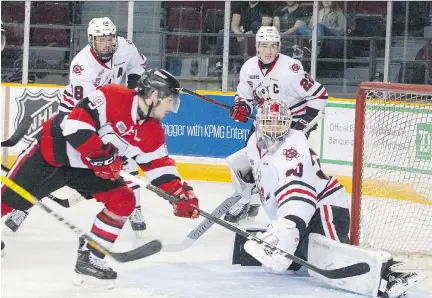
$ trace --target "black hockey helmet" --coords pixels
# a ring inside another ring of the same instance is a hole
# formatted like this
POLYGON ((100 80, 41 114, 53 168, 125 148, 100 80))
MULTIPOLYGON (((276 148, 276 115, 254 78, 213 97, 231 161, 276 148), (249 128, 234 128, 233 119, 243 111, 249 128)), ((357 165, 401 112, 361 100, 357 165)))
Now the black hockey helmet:
POLYGON ((151 69, 144 73, 138 81, 137 86, 137 92, 139 96, 146 97, 150 96, 153 91, 158 91, 158 97, 162 99, 169 97, 178 98, 180 93, 180 83, 172 74, 165 70, 161 69, 151 69))
POLYGON ((138 81, 136 90, 138 95, 143 99, 148 108, 146 115, 145 116, 141 109, 138 110, 139 116, 142 119, 148 119, 152 114, 153 109, 159 106, 160 102, 169 100, 171 108, 170 111, 176 113, 178 111, 180 104, 180 84, 176 78, 171 74, 165 70, 161 69, 151 69, 144 73, 138 81), (146 99, 152 96, 152 94, 157 90, 157 101, 150 104, 146 103, 146 99))

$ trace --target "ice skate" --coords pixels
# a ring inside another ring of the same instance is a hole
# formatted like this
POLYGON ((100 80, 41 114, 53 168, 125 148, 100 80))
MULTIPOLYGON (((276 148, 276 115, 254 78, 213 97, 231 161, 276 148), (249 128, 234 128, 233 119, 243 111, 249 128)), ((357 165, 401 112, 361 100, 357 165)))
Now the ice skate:
POLYGON ((129 219, 132 229, 135 233, 137 239, 141 239, 143 231, 146 230, 146 224, 144 220, 140 206, 137 206, 134 210, 132 214, 130 215, 129 219))
POLYGON ((239 202, 238 202, 232 207, 228 210, 223 219, 229 222, 238 224, 241 220, 246 219, 248 216, 248 212, 250 207, 250 203, 245 203, 240 200, 239 202))
POLYGON ((384 298, 398 298, 403 296, 409 289, 413 287, 427 278, 426 276, 419 276, 414 272, 395 272, 394 269, 403 265, 405 263, 391 259, 388 263, 387 271, 386 276, 387 274, 387 283, 386 288, 382 296, 384 298))
POLYGON ((77 274, 76 278, 73 283, 78 286, 92 287, 108 289, 111 289, 115 287, 115 281, 117 278, 117 272, 111 268, 106 266, 104 260, 94 255, 86 246, 86 242, 80 237, 80 243, 78 251, 78 256, 75 268, 75 271, 77 274))
POLYGON ((389 275, 389 280, 387 285, 386 290, 382 297, 385 298, 398 298, 403 296, 409 289, 413 287, 427 278, 426 276, 419 276, 413 272, 394 272, 389 275))
POLYGON ((27 211, 22 211, 14 209, 4 223, 7 228, 7 229, 4 230, 4 234, 7 234, 11 232, 15 233, 20 227, 29 214, 27 211))

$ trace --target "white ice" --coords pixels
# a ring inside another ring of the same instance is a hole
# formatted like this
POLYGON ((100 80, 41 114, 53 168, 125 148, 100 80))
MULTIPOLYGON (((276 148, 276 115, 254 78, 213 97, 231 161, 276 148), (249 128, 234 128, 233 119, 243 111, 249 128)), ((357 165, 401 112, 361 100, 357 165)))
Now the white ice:
MULTIPOLYGON (((1 260, 1 297, 41 297, 45 298, 90 297, 112 298, 131 297, 277 297, 303 298, 320 297, 364 297, 355 294, 329 288, 308 276, 306 272, 295 275, 275 275, 257 267, 243 267, 230 265, 230 258, 233 233, 221 227, 214 226, 190 248, 180 253, 161 253, 135 262, 120 264, 109 258, 108 262, 118 273, 117 287, 112 290, 86 289, 72 285, 78 238, 55 220, 35 207, 21 229, 14 236, 1 236, 6 244, 6 254, 1 260)), ((178 243, 198 224, 198 220, 181 219, 173 216, 170 206, 167 202, 143 189, 142 194, 142 205, 148 228, 145 234, 145 241, 157 238, 166 243, 178 243)), ((231 184, 190 181, 200 199, 201 208, 210 212, 224 199, 232 193, 231 184)), ((92 201, 82 202, 69 209, 65 209, 48 200, 44 200, 72 221, 85 230, 89 230, 98 211, 102 209, 102 205, 92 201)), ((128 222, 114 247, 118 251, 130 249, 138 244, 128 222)), ((432 297, 432 277, 417 288, 410 291, 406 298, 421 298, 432 297)), ((267 223, 262 210, 254 225, 263 226, 267 223)))

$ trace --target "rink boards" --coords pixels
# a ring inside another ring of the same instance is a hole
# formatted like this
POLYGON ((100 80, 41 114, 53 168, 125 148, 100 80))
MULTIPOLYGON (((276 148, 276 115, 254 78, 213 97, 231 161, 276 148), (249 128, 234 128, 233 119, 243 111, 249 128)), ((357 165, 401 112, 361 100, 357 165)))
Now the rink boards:
MULTIPOLYGON (((230 119, 228 111, 217 106, 187 94, 181 94, 181 107, 178 113, 167 116, 163 121, 169 152, 175 157, 180 173, 184 179, 225 182, 230 181, 229 171, 223 158, 242 148, 252 124, 250 120, 244 124, 235 122, 230 119)), ((33 120, 31 127, 22 141, 13 148, 2 148, 2 162, 10 165, 19 153, 32 141, 34 136, 40 129, 41 123, 49 118, 56 111, 62 95, 63 86, 51 85, 33 85, 10 84, 2 84, 2 140, 6 139, 13 133, 20 122, 26 115, 30 115, 33 120)), ((313 132, 310 137, 310 147, 319 153, 323 167, 327 173, 338 177, 341 183, 351 192, 351 180, 353 153, 355 100, 351 99, 330 98, 326 111, 326 117, 319 125, 319 129, 313 132)), ((395 182, 388 183, 392 177, 385 177, 385 182, 377 180, 366 181, 369 189, 384 188, 379 197, 386 197, 390 193, 396 193, 391 189, 399 189, 396 198, 428 204, 431 204, 430 198, 418 193, 412 187, 395 182)), ((426 134, 421 143, 421 151, 422 163, 430 163, 432 149, 432 130, 429 126, 432 120, 422 132, 426 134)), ((197 91, 203 94, 228 105, 232 105, 234 93, 227 93, 211 91, 197 91)), ((423 172, 426 178, 432 176, 432 171, 430 168, 423 172)), ((418 171, 414 168, 394 169, 400 171, 418 171)), ((389 152, 389 156, 394 154, 389 152)))

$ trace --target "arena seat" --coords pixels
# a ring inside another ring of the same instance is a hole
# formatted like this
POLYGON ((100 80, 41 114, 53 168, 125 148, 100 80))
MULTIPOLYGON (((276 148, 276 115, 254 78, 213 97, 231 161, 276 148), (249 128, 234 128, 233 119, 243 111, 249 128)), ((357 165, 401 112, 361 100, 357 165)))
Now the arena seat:
MULTIPOLYGON (((32 8, 31 23, 41 25, 41 24, 60 25, 71 25, 71 17, 68 3, 45 2, 47 3, 40 3, 32 8)), ((42 46, 65 47, 69 45, 69 35, 65 29, 37 28, 33 28, 30 38, 32 45, 42 46)))
POLYGON ((15 3, 15 2, 6 1, 2 1, 1 6, 1 19, 3 23, 24 23, 25 15, 25 4, 22 2, 15 3))

